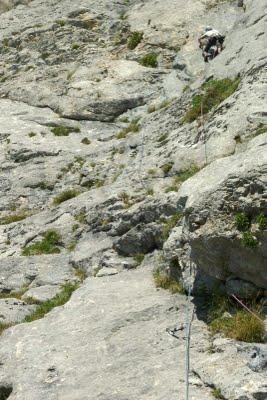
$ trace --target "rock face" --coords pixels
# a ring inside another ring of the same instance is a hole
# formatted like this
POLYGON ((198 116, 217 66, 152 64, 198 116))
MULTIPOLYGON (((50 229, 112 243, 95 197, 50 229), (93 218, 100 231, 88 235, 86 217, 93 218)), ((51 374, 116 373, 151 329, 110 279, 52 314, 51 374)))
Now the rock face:
MULTIPOLYGON (((266 0, 246 0, 244 10, 235 1, 201 0, 93 1, 50 0, 16 1, 0 0, 0 257, 0 359, 0 400, 62 399, 119 400, 134 399, 155 400, 184 398, 184 358, 186 305, 184 297, 154 289, 151 269, 164 271, 187 288, 193 283, 193 295, 203 288, 212 292, 216 284, 230 296, 234 294, 246 302, 258 297, 264 305, 267 291, 267 184, 266 33, 266 0), (185 118, 200 93, 212 82, 228 85, 231 78, 237 86, 201 118, 199 109, 195 120, 185 118), (212 25, 226 35, 224 51, 208 65, 203 63, 197 39, 206 25, 212 25), (47 308, 70 287, 81 285, 65 306, 55 308, 39 321, 8 326, 22 321, 42 303, 47 308), (165 330, 178 325, 178 339, 168 335, 165 330)), ((208 400, 219 394, 225 399, 245 400, 266 399, 266 345, 246 344, 218 337, 211 339, 200 314, 197 310, 192 326, 190 388, 192 399, 208 400)))

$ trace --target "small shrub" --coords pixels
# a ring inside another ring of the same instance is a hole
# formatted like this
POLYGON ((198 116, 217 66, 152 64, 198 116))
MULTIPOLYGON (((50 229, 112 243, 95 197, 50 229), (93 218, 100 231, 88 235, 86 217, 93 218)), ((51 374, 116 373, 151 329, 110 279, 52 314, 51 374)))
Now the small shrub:
POLYGON ((155 286, 158 288, 162 288, 166 290, 169 290, 172 294, 179 293, 184 293, 184 289, 181 284, 177 281, 168 277, 168 276, 158 271, 154 273, 154 278, 155 286))
POLYGON ((236 91, 238 87, 240 82, 240 78, 236 78, 232 80, 228 78, 220 80, 213 80, 209 81, 202 86, 202 94, 195 95, 192 100, 192 104, 190 109, 188 110, 183 119, 183 123, 188 123, 192 122, 198 118, 202 114, 200 113, 206 114, 210 111, 217 106, 236 91))
POLYGON ((182 217, 182 214, 178 212, 177 213, 171 216, 168 220, 164 222, 163 231, 163 238, 165 242, 168 238, 172 229, 175 227, 182 217))
POLYGON ((24 247, 22 254, 24 256, 29 256, 45 254, 53 254, 60 253, 60 249, 56 246, 60 244, 60 242, 61 238, 58 232, 54 230, 48 230, 44 235, 44 236, 43 240, 35 243, 31 245, 24 247))
POLYGON ((68 189, 70 190, 65 190, 65 191, 61 193, 53 199, 53 203, 54 205, 58 205, 62 203, 79 195, 80 193, 80 192, 74 189, 68 189))
POLYGON ((49 312, 54 308, 65 304, 70 298, 72 294, 79 286, 77 283, 66 283, 66 284, 62 286, 62 291, 52 299, 44 302, 37 306, 36 310, 30 315, 26 316, 23 322, 31 322, 42 318, 49 312))
POLYGON ((145 55, 140 59, 139 63, 144 66, 147 67, 156 68, 158 65, 157 56, 158 55, 154 53, 150 53, 145 55))
POLYGON ((77 43, 73 43, 72 45, 72 49, 74 50, 78 50, 80 47, 81 46, 77 43))
POLYGON ((143 262, 145 255, 143 253, 139 253, 137 254, 133 257, 134 259, 138 264, 139 265, 143 262))
POLYGON ((30 137, 33 137, 37 135, 35 132, 32 132, 28 133, 29 138, 30 137))
POLYGON ((173 162, 169 162, 165 164, 161 167, 161 168, 165 176, 170 172, 172 168, 174 163, 173 162))
POLYGON ((19 214, 15 214, 7 216, 0 218, 0 225, 5 225, 20 221, 28 217, 30 215, 27 213, 23 212, 19 214))
POLYGON ((135 49, 142 40, 143 38, 143 32, 134 31, 136 32, 132 32, 128 40, 127 45, 128 49, 132 50, 135 49))
POLYGON ((259 227, 261 230, 265 230, 267 227, 267 217, 262 213, 257 216, 256 221, 258 223, 259 227))
POLYGON ((76 132, 76 133, 80 132, 80 128, 78 127, 71 127, 61 126, 51 127, 51 132, 56 136, 67 136, 72 132, 76 132))
POLYGON ((214 388, 212 391, 212 395, 215 397, 213 398, 220 399, 224 400, 224 397, 223 397, 220 389, 218 388, 214 388))
POLYGON ((247 232, 243 232, 242 238, 242 242, 245 247, 254 248, 256 248, 258 246, 258 242, 256 238, 254 237, 250 231, 245 231, 247 232))
POLYGON ((83 144, 87 145, 91 144, 91 141, 87 138, 86 137, 82 139, 81 142, 83 144))
POLYGON ((239 231, 247 231, 250 227, 250 221, 248 217, 245 213, 237 213, 235 217, 235 224, 236 226, 239 231))

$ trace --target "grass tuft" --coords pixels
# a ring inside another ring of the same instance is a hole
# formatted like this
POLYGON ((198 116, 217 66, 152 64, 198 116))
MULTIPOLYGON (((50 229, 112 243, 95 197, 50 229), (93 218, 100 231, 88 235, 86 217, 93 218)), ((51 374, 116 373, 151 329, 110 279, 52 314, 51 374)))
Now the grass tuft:
POLYGON ((207 299, 208 313, 208 321, 210 330, 212 334, 221 333, 227 337, 242 341, 251 343, 254 342, 264 342, 265 331, 264 324, 261 320, 261 315, 255 305, 252 307, 253 311, 260 319, 257 318, 243 309, 238 309, 236 305, 232 302, 230 298, 221 293, 217 290, 214 290, 214 292, 210 294, 207 299), (224 316, 224 312, 228 313, 231 311, 236 313, 231 316, 224 316))
POLYGON ((9 224, 23 220, 29 216, 29 214, 24 212, 25 213, 15 214, 14 214, 0 218, 0 225, 5 225, 9 224))
POLYGON ((60 249, 56 246, 60 244, 60 241, 61 238, 58 232, 54 230, 47 230, 49 231, 45 232, 43 240, 42 240, 31 245, 25 247, 22 251, 22 255, 25 256, 29 256, 45 254, 53 254, 60 253, 60 249))
POLYGON ((224 399, 223 395, 222 397, 221 389, 217 388, 214 388, 212 391, 212 395, 215 397, 213 398, 225 400, 224 399))
POLYGON ((158 271, 156 271, 153 276, 154 278, 155 286, 158 288, 162 288, 166 290, 169 290, 172 294, 177 293, 184 293, 184 289, 181 284, 177 281, 158 271))
POLYGON ((133 50, 135 49, 142 40, 143 38, 143 32, 134 31, 136 32, 132 32, 128 40, 127 45, 128 49, 133 50))
POLYGON ((182 183, 188 179, 196 174, 200 169, 196 165, 192 165, 191 167, 183 171, 182 171, 174 177, 172 185, 165 190, 165 192, 178 191, 178 190, 182 183))
POLYGON ((222 333, 226 336, 234 339, 246 342, 252 343, 257 342, 255 343, 263 342, 265 333, 264 325, 263 321, 258 320, 258 319, 246 311, 244 310, 239 310, 234 316, 227 318, 223 318, 215 319, 210 325, 211 330, 213 334, 218 333, 222 333))
POLYGON ((202 93, 194 96, 192 100, 192 104, 190 109, 188 110, 183 119, 183 123, 188 123, 192 122, 201 116, 201 111, 205 115, 215 107, 216 107, 227 98, 233 94, 237 89, 240 82, 240 78, 236 78, 232 80, 228 78, 220 80, 213 80, 209 81, 202 86, 202 93))
POLYGON ((146 254, 140 253, 136 253, 138 254, 134 255, 133 259, 134 257, 134 259, 138 264, 139 265, 143 262, 145 255, 146 254))
POLYGON ((70 190, 66 190, 61 193, 53 199, 53 203, 54 205, 58 205, 62 203, 79 195, 80 193, 80 192, 74 189, 68 189, 70 190))
POLYGON ((66 283, 66 284, 62 286, 62 291, 52 299, 46 301, 37 306, 36 310, 31 314, 25 317, 24 321, 22 322, 31 322, 42 318, 49 312, 54 308, 60 306, 64 305, 70 298, 72 294, 79 286, 79 284, 75 283, 66 283))
POLYGON ((128 126, 120 131, 116 136, 117 139, 124 139, 128 134, 132 132, 135 133, 139 131, 140 129, 140 125, 138 124, 138 120, 133 120, 128 126))
POLYGON ((156 68, 158 65, 157 56, 158 55, 154 53, 150 53, 145 55, 140 59, 139 63, 144 66, 147 67, 156 68))
POLYGON ((68 136, 71 132, 75 132, 76 133, 80 132, 80 128, 78 127, 68 127, 60 125, 59 126, 53 127, 51 128, 51 132, 56 136, 68 136))
POLYGON ((254 248, 256 248, 258 246, 258 242, 257 240, 250 231, 245 231, 247 232, 243 232, 242 238, 242 242, 245 247, 254 248))
POLYGON ((257 216, 256 221, 258 223, 260 231, 261 230, 265 230, 267 227, 267 217, 262 213, 261 213, 257 216))
POLYGON ((245 213, 237 213, 235 216, 235 224, 238 230, 241 231, 245 231, 249 229, 250 227, 250 221, 248 217, 245 213))

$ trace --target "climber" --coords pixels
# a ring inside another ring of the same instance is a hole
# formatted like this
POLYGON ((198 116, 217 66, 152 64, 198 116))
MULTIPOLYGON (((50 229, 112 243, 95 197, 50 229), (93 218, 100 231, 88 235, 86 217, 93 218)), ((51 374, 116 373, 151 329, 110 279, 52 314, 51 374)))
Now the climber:
POLYGON ((203 50, 202 54, 205 62, 208 62, 209 57, 211 58, 215 58, 221 52, 223 48, 223 44, 225 37, 220 32, 216 30, 211 27, 206 27, 204 33, 200 36, 199 41, 199 47, 203 50), (214 48, 213 52, 211 52, 212 48, 214 48))

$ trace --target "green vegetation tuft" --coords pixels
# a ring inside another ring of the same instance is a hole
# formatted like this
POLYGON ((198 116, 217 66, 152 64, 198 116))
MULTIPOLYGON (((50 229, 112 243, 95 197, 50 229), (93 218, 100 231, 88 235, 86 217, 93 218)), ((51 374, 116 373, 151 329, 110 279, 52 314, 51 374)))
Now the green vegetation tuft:
POLYGON ((172 185, 165 190, 165 192, 178 191, 178 190, 182 183, 196 174, 200 169, 200 168, 195 165, 192 165, 191 167, 183 171, 182 171, 174 177, 172 185))
POLYGON ((62 27, 65 26, 66 22, 65 20, 61 19, 57 19, 55 22, 62 27))
POLYGON ((140 59, 139 63, 144 66, 147 67, 156 68, 158 65, 157 56, 158 55, 154 53, 150 53, 145 55, 140 59))
POLYGON ((213 334, 218 333, 222 333, 226 336, 234 339, 246 342, 252 343, 256 342, 259 343, 264 341, 265 330, 263 321, 261 321, 251 314, 244 310, 236 311, 236 314, 231 317, 227 318, 220 318, 213 321, 210 325, 211 331, 213 334))
POLYGON ((138 120, 140 119, 135 119, 125 128, 120 131, 116 136, 117 139, 123 139, 130 133, 135 133, 139 131, 140 129, 140 125, 138 124, 138 120))
POLYGON ((72 45, 72 49, 74 50, 78 50, 80 47, 81 46, 77 43, 73 43, 72 45))
POLYGON ((260 124, 259 126, 253 134, 253 136, 257 136, 267 132, 267 124, 260 124))
POLYGON ((87 145, 91 144, 91 141, 86 137, 82 139, 81 142, 83 144, 87 145))
POLYGON ((35 137, 37 134, 34 132, 29 132, 28 135, 30 138, 35 137))
POLYGON ((85 270, 81 268, 77 268, 76 270, 75 268, 75 276, 80 280, 78 281, 82 282, 87 278, 87 274, 85 270))
POLYGON ((51 128, 51 132, 56 136, 68 136, 71 132, 75 132, 76 133, 80 132, 80 128, 78 127, 68 127, 60 125, 59 126, 53 127, 51 128))
POLYGON ((37 306, 36 310, 30 315, 26 316, 23 322, 31 322, 42 318, 49 312, 54 308, 60 306, 64 305, 70 298, 72 294, 79 286, 79 284, 75 283, 66 283, 66 284, 62 286, 62 291, 52 299, 44 302, 37 306))
POLYGON ((254 248, 256 248, 258 246, 258 242, 257 240, 250 231, 245 231, 247 232, 243 232, 242 238, 242 242, 245 247, 254 248))
POLYGON ((134 31, 136 32, 132 32, 128 40, 127 45, 128 49, 132 50, 135 49, 142 40, 143 38, 143 32, 134 31))
POLYGON ((13 325, 12 323, 6 323, 0 322, 0 337, 1 335, 5 329, 7 329, 13 325))
POLYGON ((133 257, 134 259, 138 264, 139 266, 143 261, 145 256, 146 255, 142 253, 138 253, 133 257))
POLYGON ((237 213, 235 216, 235 224, 238 230, 241 231, 247 231, 250 227, 250 221, 247 215, 246 214, 241 212, 242 213, 237 213))
POLYGON ((74 189, 69 189, 64 191, 58 195, 53 199, 53 203, 54 205, 58 205, 62 203, 79 195, 80 193, 80 192, 74 189))
POLYGON ((183 123, 188 123, 192 122, 202 115, 200 113, 206 114, 210 111, 217 106, 236 91, 238 87, 240 82, 240 78, 236 78, 232 80, 228 78, 220 80, 212 80, 202 85, 202 93, 194 96, 192 100, 192 105, 185 115, 183 119, 183 123))
POLYGON ((156 271, 153 276, 154 276, 154 279, 155 285, 158 289, 159 287, 170 291, 172 294, 179 293, 184 293, 184 289, 181 284, 177 281, 160 272, 161 271, 156 271))
POLYGON ((257 216, 256 221, 258 223, 260 231, 261 230, 265 230, 267 227, 267 217, 262 213, 261 213, 257 216))
POLYGON ((22 212, 18 214, 14 214, 2 217, 1 219, 0 217, 0 225, 5 225, 9 224, 23 220, 29 216, 29 214, 25 212, 22 212))
POLYGON ((251 306, 252 310, 257 317, 242 309, 238 309, 236 303, 233 303, 231 299, 217 290, 215 290, 207 296, 208 318, 209 327, 212 334, 221 333, 227 337, 246 342, 264 342, 265 331, 264 324, 261 320, 261 315, 255 305, 251 306), (234 315, 225 316, 224 313, 229 313, 231 311, 234 315))
POLYGON ((43 240, 37 242, 31 245, 25 247, 22 251, 22 255, 25 256, 29 256, 45 254, 53 254, 60 253, 60 249, 56 246, 60 244, 60 241, 61 238, 58 232, 54 230, 47 230, 49 231, 45 232, 43 240))
POLYGON ((169 162, 163 165, 161 168, 165 176, 170 172, 172 168, 174 163, 172 162, 173 161, 169 162))
POLYGON ((168 219, 164 222, 163 228, 163 232, 162 235, 165 242, 168 238, 173 228, 175 227, 182 217, 182 214, 178 212, 177 213, 173 215, 168 219))
POLYGON ((224 399, 223 395, 222 397, 221 389, 217 388, 214 388, 212 391, 212 395, 215 397, 213 398, 225 400, 224 399))

